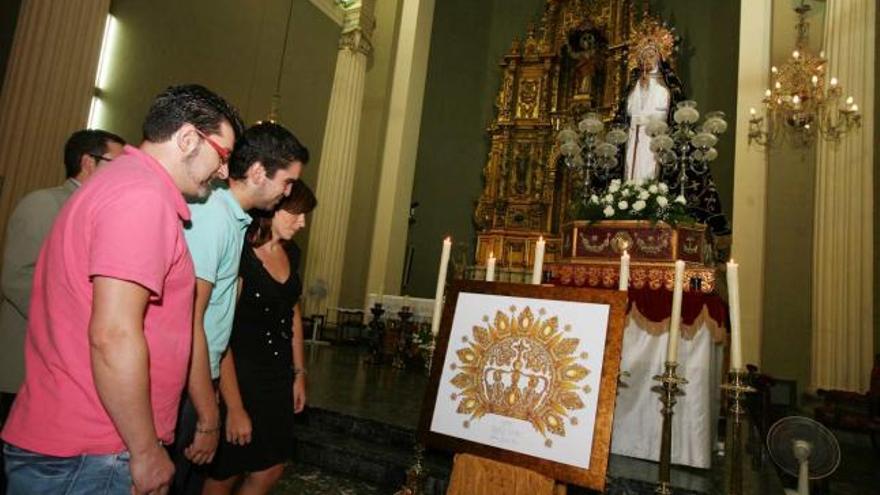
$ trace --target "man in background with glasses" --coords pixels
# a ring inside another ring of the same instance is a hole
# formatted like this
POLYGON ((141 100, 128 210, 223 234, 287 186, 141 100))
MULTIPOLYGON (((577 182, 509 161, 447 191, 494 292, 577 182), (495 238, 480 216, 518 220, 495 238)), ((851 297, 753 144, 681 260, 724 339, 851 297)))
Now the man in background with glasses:
POLYGON ((33 191, 20 200, 10 217, 7 225, 1 282, 3 297, 0 303, 0 395, 0 425, 4 422, 24 376, 24 344, 34 271, 40 248, 61 208, 70 196, 94 173, 98 166, 111 160, 122 153, 125 141, 117 135, 101 130, 86 129, 74 132, 68 139, 64 148, 64 161, 66 180, 61 186, 33 191))

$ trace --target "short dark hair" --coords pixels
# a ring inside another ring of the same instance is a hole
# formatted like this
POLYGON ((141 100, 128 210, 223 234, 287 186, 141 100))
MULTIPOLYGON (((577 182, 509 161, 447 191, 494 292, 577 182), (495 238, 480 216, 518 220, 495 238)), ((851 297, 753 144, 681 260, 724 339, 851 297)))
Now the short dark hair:
POLYGON ((301 180, 297 180, 292 185, 290 194, 280 202, 273 210, 269 212, 258 210, 251 212, 254 219, 250 225, 247 232, 246 237, 250 245, 255 248, 264 244, 270 240, 271 236, 271 224, 275 211, 280 210, 284 210, 293 214, 306 214, 312 212, 317 205, 317 200, 311 189, 301 180))
POLYGON ((115 142, 121 145, 127 144, 124 139, 117 135, 100 129, 85 129, 74 132, 67 140, 64 149, 64 162, 66 173, 66 177, 70 178, 78 176, 82 170, 81 159, 83 155, 102 155, 107 152, 107 146, 110 141, 115 142))
POLYGON ((247 129, 237 142, 229 162, 229 178, 234 179, 243 179, 249 167, 256 162, 260 162, 266 171, 267 177, 272 178, 279 169, 287 168, 292 162, 298 161, 305 165, 309 159, 308 149, 286 128, 274 122, 260 122, 247 129))
POLYGON ((188 84, 169 87, 155 98, 143 123, 143 139, 152 142, 166 142, 184 123, 189 123, 205 134, 218 134, 223 121, 227 121, 233 129, 236 139, 240 137, 244 127, 237 110, 221 97, 201 85, 188 84))

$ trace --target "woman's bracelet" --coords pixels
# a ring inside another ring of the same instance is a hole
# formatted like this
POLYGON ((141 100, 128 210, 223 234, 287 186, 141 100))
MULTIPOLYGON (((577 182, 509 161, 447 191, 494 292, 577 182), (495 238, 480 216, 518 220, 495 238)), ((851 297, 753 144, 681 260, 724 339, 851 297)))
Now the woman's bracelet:
POLYGON ((212 428, 205 428, 199 427, 197 424, 196 429, 196 433, 203 434, 214 434, 219 432, 220 431, 220 427, 219 426, 212 428))
POLYGON ((304 376, 308 374, 306 369, 304 368, 299 368, 295 367, 294 366, 293 371, 294 376, 300 375, 304 375, 304 376))

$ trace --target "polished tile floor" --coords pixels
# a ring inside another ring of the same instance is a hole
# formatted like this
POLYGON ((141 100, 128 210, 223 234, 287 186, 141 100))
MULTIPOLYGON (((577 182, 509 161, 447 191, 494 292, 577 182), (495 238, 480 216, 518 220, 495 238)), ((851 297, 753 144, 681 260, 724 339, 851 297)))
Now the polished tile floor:
POLYGON ((286 469, 283 477, 270 493, 270 495, 386 495, 386 491, 382 491, 377 487, 366 482, 350 479, 338 474, 325 472, 315 467, 290 464, 286 469))
MULTIPOLYGON (((365 362, 366 352, 355 347, 321 346, 310 345, 307 350, 309 361, 309 401, 311 405, 349 415, 412 429, 418 424, 423 392, 427 384, 427 376, 419 370, 400 371, 388 365, 376 366, 365 362)), ((819 487, 814 491, 835 495, 880 495, 880 454, 873 450, 867 437, 847 432, 834 431, 843 449, 840 469, 830 478, 826 487, 819 487)), ((273 494, 353 495, 386 493, 388 489, 353 480, 309 466, 289 466, 282 483, 274 490, 273 494)), ((612 466, 611 471, 626 471, 612 466)))
POLYGON ((398 370, 387 364, 373 365, 365 362, 368 353, 356 347, 315 345, 309 345, 306 350, 309 361, 309 403, 314 406, 354 416, 412 429, 418 425, 423 396, 427 383, 427 374, 416 370, 398 370))

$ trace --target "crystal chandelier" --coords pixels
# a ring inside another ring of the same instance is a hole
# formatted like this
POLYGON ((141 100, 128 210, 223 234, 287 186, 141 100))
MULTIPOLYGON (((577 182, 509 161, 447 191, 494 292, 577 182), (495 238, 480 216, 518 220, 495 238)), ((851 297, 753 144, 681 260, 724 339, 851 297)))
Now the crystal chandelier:
POLYGON ((843 89, 835 77, 827 78, 826 70, 828 63, 823 51, 818 56, 810 52, 808 46, 808 32, 809 24, 806 19, 811 7, 802 2, 795 10, 798 16, 796 45, 790 59, 780 68, 771 67, 771 88, 766 89, 762 105, 763 113, 751 107, 748 134, 749 144, 772 147, 788 140, 799 146, 810 145, 818 135, 828 141, 837 142, 850 131, 860 126, 860 113, 851 96, 843 100, 843 89))
POLYGON ((618 124, 612 124, 607 132, 600 116, 595 113, 588 113, 577 125, 577 130, 567 127, 558 133, 557 139, 560 143, 560 152, 563 156, 566 166, 573 172, 572 177, 581 185, 583 195, 589 196, 588 192, 591 182, 595 178, 607 181, 609 172, 617 165, 619 147, 627 141, 628 135, 625 126, 618 124))

